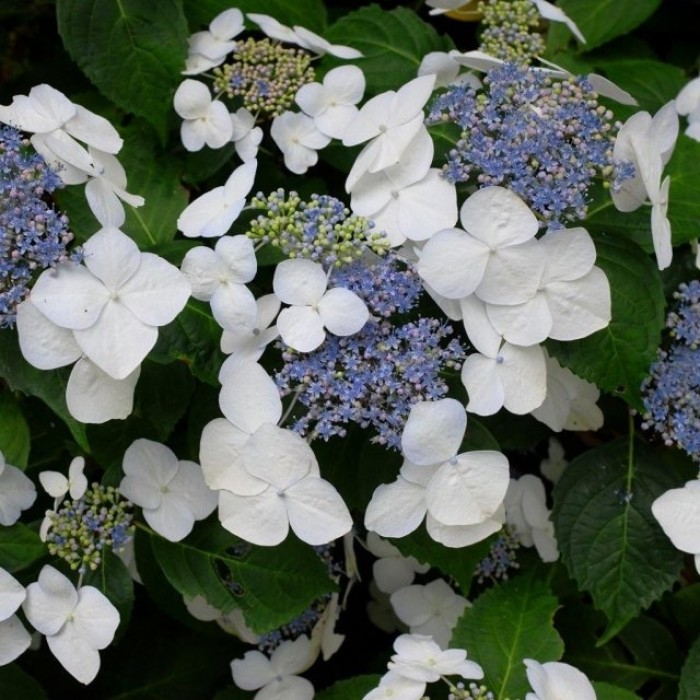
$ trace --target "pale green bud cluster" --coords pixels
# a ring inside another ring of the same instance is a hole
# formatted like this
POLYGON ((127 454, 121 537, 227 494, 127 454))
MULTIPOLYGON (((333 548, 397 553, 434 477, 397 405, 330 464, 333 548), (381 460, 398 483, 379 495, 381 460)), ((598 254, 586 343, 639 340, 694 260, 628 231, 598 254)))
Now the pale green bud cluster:
POLYGON ((302 50, 285 47, 268 39, 257 40, 251 38, 237 42, 234 49, 232 62, 214 70, 215 77, 214 87, 217 92, 226 94, 231 98, 240 97, 244 107, 254 114, 264 113, 272 117, 278 116, 287 110, 293 103, 295 95, 301 86, 315 81, 315 73, 311 65, 311 56, 302 50))
POLYGON ((50 522, 46 540, 50 554, 64 559, 72 569, 84 573, 88 570, 95 571, 101 563, 103 550, 110 549, 116 553, 122 551, 134 534, 132 503, 122 498, 116 488, 93 483, 81 499, 72 500, 66 499, 58 510, 46 512, 50 522))
POLYGON ((495 700, 494 694, 483 685, 477 686, 473 681, 467 686, 461 681, 454 685, 450 685, 449 691, 448 700, 495 700))
POLYGON ((534 57, 543 54, 546 45, 539 31, 540 25, 540 16, 535 5, 529 0, 482 0, 479 5, 479 9, 483 14, 480 50, 504 61, 510 61, 523 65, 529 65, 534 57))
POLYGON ((388 251, 389 245, 385 233, 373 231, 374 223, 363 217, 355 215, 339 200, 327 195, 314 195, 306 202, 301 200, 298 194, 292 191, 287 195, 282 188, 266 196, 259 192, 251 201, 249 207, 266 212, 252 221, 246 235, 259 243, 266 243, 279 248, 290 258, 306 258, 322 264, 327 268, 332 266, 339 267, 355 261, 368 249, 380 255, 388 251))

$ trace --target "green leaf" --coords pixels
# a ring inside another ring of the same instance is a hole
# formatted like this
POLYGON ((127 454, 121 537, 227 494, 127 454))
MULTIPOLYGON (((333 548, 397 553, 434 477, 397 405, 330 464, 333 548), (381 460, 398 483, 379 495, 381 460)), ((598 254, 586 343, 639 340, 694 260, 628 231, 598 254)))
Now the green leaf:
POLYGON ((48 406, 65 422, 74 438, 83 451, 90 453, 90 449, 87 439, 84 425, 73 418, 68 411, 65 399, 65 393, 70 370, 66 368, 47 371, 35 369, 25 361, 21 354, 16 333, 9 330, 0 330, 0 377, 4 378, 11 390, 38 397, 48 406))
POLYGON ((379 685, 380 675, 364 675, 336 682, 328 688, 319 692, 314 696, 315 700, 361 700, 368 693, 379 685))
POLYGON ((700 174, 700 143, 682 133, 678 139, 673 155, 663 174, 670 176, 669 204, 668 217, 671 224, 674 245, 696 239, 699 233, 698 228, 698 221, 700 217, 700 201, 697 196, 697 185, 700 174))
POLYGON ((166 577, 181 594, 190 598, 201 595, 213 606, 226 613, 239 606, 252 630, 261 633, 274 629, 291 620, 305 610, 315 599, 336 589, 323 565, 312 549, 291 535, 280 545, 273 548, 252 546, 231 535, 215 520, 197 527, 186 541, 172 543, 157 536, 152 538, 152 547, 166 577))
POLYGON ((649 111, 653 114, 666 103, 675 98, 679 91, 687 83, 687 78, 684 72, 676 66, 651 59, 630 59, 622 58, 610 60, 594 60, 595 67, 603 72, 605 76, 621 87, 629 92, 636 98, 639 104, 638 109, 649 111))
POLYGON ((22 523, 18 522, 11 526, 0 528, 0 567, 12 573, 22 570, 44 557, 48 554, 47 546, 40 540, 39 534, 22 523))
POLYGON ((494 694, 497 699, 523 697, 530 689, 525 673, 524 658, 532 658, 542 662, 560 659, 564 650, 564 645, 553 625, 553 616, 559 604, 543 581, 532 572, 517 576, 485 592, 467 609, 454 630, 450 647, 467 649, 469 658, 481 665, 485 674, 484 683, 494 694))
POLYGON ((39 683, 31 676, 25 672, 17 664, 10 664, 0 668, 0 697, 10 700, 44 700, 48 697, 39 683))
POLYGON ((557 4, 577 25, 586 39, 586 43, 578 46, 580 51, 589 51, 609 41, 614 38, 628 33, 648 19, 660 4, 662 0, 560 0, 557 4))
MULTIPOLYGON (((258 13, 270 15, 282 23, 290 26, 299 25, 317 32, 323 32, 326 25, 326 6, 322 0, 274 0, 213 0, 184 0, 184 7, 185 13, 194 31, 205 28, 220 13, 234 6, 246 13, 258 13)), ((252 28, 258 27, 249 21, 248 26, 252 28)))
POLYGON ((700 638, 695 641, 690 650, 686 661, 682 669, 678 696, 679 700, 698 700, 700 697, 700 638))
POLYGON ((431 51, 446 51, 454 47, 451 39, 439 35, 433 27, 425 22, 413 11, 400 7, 387 11, 376 5, 370 5, 342 17, 329 28, 326 38, 332 42, 348 45, 361 51, 365 57, 354 62, 365 74, 368 95, 396 89, 417 76, 417 70, 423 57, 431 51))
MULTIPOLYGON (((172 99, 183 69, 187 52, 188 27, 182 10, 182 0, 57 0, 57 13, 59 33, 68 52, 81 69, 103 94, 124 110, 143 117, 155 127, 160 136, 164 140, 167 121, 172 109, 172 99)), ((157 173, 159 169, 149 162, 147 166, 157 173)))
POLYGON ((192 376, 185 364, 179 362, 163 365, 147 361, 142 366, 142 371, 136 391, 135 412, 151 426, 158 440, 164 442, 169 436, 188 408, 194 388, 192 376))
POLYGON ((655 359, 665 318, 665 303, 662 284, 654 261, 631 242, 601 235, 595 238, 598 255, 596 264, 606 273, 611 287, 612 319, 607 327, 586 338, 572 342, 551 342, 547 344, 549 351, 565 366, 581 377, 596 384, 601 389, 616 394, 637 410, 643 410, 640 393, 640 387, 655 359))
POLYGON ((566 661, 578 668, 588 676, 633 691, 652 684, 667 692, 665 697, 675 697, 680 666, 680 657, 674 637, 669 630, 655 620, 643 615, 632 621, 621 631, 620 635, 601 645, 597 644, 600 630, 604 626, 605 618, 603 614, 593 609, 590 604, 570 603, 559 611, 556 618, 557 628, 564 638, 566 647, 566 661))
POLYGON ((603 682, 594 682, 592 683, 596 693, 596 700, 639 700, 639 696, 629 690, 603 682))
POLYGON ((563 562, 582 590, 590 592, 595 606, 604 612, 608 620, 608 627, 600 643, 608 640, 673 585, 682 567, 682 555, 672 545, 651 513, 651 504, 656 497, 678 484, 662 458, 643 443, 630 444, 626 437, 587 452, 569 463, 554 491, 553 518, 563 562))
POLYGON ((119 627, 116 633, 117 637, 121 636, 128 626, 134 601, 134 587, 132 578, 126 566, 118 556, 108 550, 103 557, 101 563, 95 571, 88 571, 83 578, 83 584, 93 586, 103 593, 118 610, 120 617, 119 627))
POLYGON ((463 594, 468 595, 476 566, 489 552, 491 539, 485 540, 468 547, 457 549, 449 548, 433 540, 428 534, 425 528, 422 524, 417 530, 403 538, 389 540, 405 556, 413 556, 421 563, 426 563, 439 569, 446 575, 453 577, 460 587, 463 594))
POLYGON ((156 362, 167 363, 177 360, 185 362, 194 376, 213 386, 219 386, 218 373, 225 356, 220 350, 221 328, 213 318, 209 304, 192 299, 190 299, 183 310, 173 322, 159 329, 159 339, 149 358, 156 362))
POLYGON ((19 405, 10 392, 2 391, 0 395, 0 449, 6 462, 21 469, 26 469, 30 448, 30 435, 29 428, 19 405))

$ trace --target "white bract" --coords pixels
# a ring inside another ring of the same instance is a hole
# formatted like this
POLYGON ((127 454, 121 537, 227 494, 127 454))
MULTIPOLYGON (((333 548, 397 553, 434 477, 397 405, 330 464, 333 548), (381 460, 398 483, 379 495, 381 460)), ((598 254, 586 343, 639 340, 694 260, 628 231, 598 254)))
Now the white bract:
POLYGON ((0 667, 10 663, 20 656, 29 646, 31 642, 31 636, 25 629, 18 617, 14 614, 26 598, 25 589, 15 578, 2 568, 0 568, 0 667))
POLYGON ((508 484, 508 461, 501 453, 493 451, 476 451, 457 454, 466 428, 466 415, 463 405, 450 398, 431 402, 419 402, 412 407, 402 437, 402 452, 406 458, 395 483, 380 485, 375 491, 365 513, 365 526, 384 537, 403 537, 417 528, 427 515, 426 528, 433 539, 449 547, 462 547, 482 540, 500 529, 504 519, 502 504, 508 484))
POLYGON ((462 365, 461 378, 469 396, 468 411, 484 416, 495 414, 502 407, 515 414, 525 414, 541 406, 546 397, 547 375, 544 349, 538 345, 523 347, 505 342, 493 352, 485 353, 471 353, 462 365))
POLYGON ((298 91, 295 97, 295 101, 304 112, 313 119, 315 125, 322 133, 333 138, 342 139, 347 125, 359 112, 355 105, 362 99, 365 89, 365 80, 364 73, 355 66, 342 66, 329 71, 325 76, 322 84, 315 82, 303 85, 298 91))
POLYGON ((454 627, 469 604, 466 598, 458 594, 442 579, 436 579, 425 585, 411 585, 398 589, 391 594, 390 601, 396 615, 403 623, 409 626, 409 631, 413 634, 430 635, 443 650, 448 647, 454 627))
POLYGON ((433 142, 426 128, 421 127, 402 156, 400 162, 376 173, 366 172, 355 182, 351 191, 351 206, 354 213, 364 216, 374 221, 376 229, 384 231, 387 235, 390 245, 397 246, 409 239, 416 241, 426 240, 438 231, 452 226, 456 223, 458 214, 456 187, 441 175, 440 169, 430 167, 434 151, 433 142))
MULTIPOLYGON (((78 500, 82 498, 88 486, 88 481, 83 472, 85 465, 84 457, 76 457, 70 463, 67 477, 62 473, 54 471, 44 471, 39 473, 39 481, 46 492, 54 498, 54 510, 58 507, 65 495, 69 494, 71 499, 78 500)), ((50 516, 51 511, 47 511, 39 531, 41 540, 45 541, 52 522, 50 516)))
POLYGON ((328 278, 321 265, 307 259, 297 258, 283 261, 276 268, 273 280, 273 292, 282 302, 291 306, 280 311, 277 321, 277 328, 282 339, 287 345, 300 352, 310 352, 319 347, 325 339, 327 330, 336 336, 350 336, 360 331, 368 319, 369 312, 364 302, 353 292, 344 288, 334 288, 327 290, 328 278))
POLYGON ((181 139, 185 149, 192 152, 201 150, 205 144, 211 148, 217 149, 222 147, 232 139, 233 131, 233 124, 226 105, 218 100, 212 100, 210 90, 205 84, 195 80, 187 79, 181 83, 174 95, 174 107, 176 112, 184 120, 181 126, 181 139))
POLYGON ((77 590, 68 578, 52 567, 47 565, 42 568, 37 582, 29 585, 26 590, 26 598, 22 607, 27 618, 37 631, 46 636, 49 649, 65 669, 82 684, 89 684, 96 676, 100 667, 99 651, 107 647, 112 641, 119 623, 119 613, 110 601, 97 589, 91 586, 84 586, 77 590))
POLYGON ((314 696, 314 688, 311 682, 297 675, 310 667, 314 660, 310 640, 305 634, 293 641, 285 640, 274 650, 269 658, 259 651, 255 650, 246 652, 242 659, 236 659, 231 663, 231 667, 234 683, 243 690, 258 690, 253 700, 311 700, 314 696))
POLYGON ((438 681, 441 676, 458 675, 466 679, 483 679, 483 670, 476 662, 467 660, 467 652, 462 649, 450 649, 442 650, 430 636, 414 634, 402 634, 394 641, 394 649, 397 653, 392 656, 388 666, 389 670, 408 679, 426 683, 438 681))
POLYGON ((397 91, 387 91, 372 98, 362 106, 359 112, 347 126, 343 138, 343 145, 352 146, 369 141, 358 156, 346 181, 346 190, 351 191, 359 178, 366 172, 374 173, 399 162, 400 158, 422 126, 424 117, 423 108, 431 96, 436 77, 432 74, 416 78, 403 86, 397 91))
POLYGON ((543 476, 554 484, 557 484, 569 462, 566 458, 564 449, 561 443, 558 439, 551 437, 548 442, 548 453, 546 458, 541 461, 540 466, 540 471, 543 476))
POLYGON ((36 488, 32 482, 20 469, 7 463, 1 450, 0 452, 0 525, 11 526, 19 519, 22 511, 30 508, 36 498, 36 488))
POLYGON ((209 489, 205 483, 201 468, 195 462, 179 460, 167 446, 147 439, 137 439, 127 449, 124 455, 122 467, 125 475, 120 484, 119 491, 127 498, 142 508, 145 520, 156 532, 171 542, 180 541, 190 533, 196 520, 205 519, 217 506, 217 494, 209 489))
POLYGON ((676 548, 684 552, 694 555, 696 569, 700 572, 700 480, 696 479, 687 482, 683 487, 669 490, 657 498, 652 504, 652 513, 676 548))
MULTIPOLYGON (((102 229, 83 244, 85 266, 66 261, 42 273, 32 289, 31 303, 54 325, 72 332, 74 340, 82 353, 113 379, 124 380, 135 371, 156 343, 159 326, 169 323, 181 311, 190 295, 190 285, 177 268, 152 253, 141 253, 133 241, 118 229, 102 229)), ((44 348, 31 348, 32 344, 41 342, 39 337, 29 335, 23 344, 40 356, 44 348)), ((55 344, 68 351, 68 344, 57 338, 55 344)))
POLYGON ((368 693, 363 698, 363 700, 422 700, 427 685, 423 682, 407 678, 395 672, 389 671, 380 680, 379 686, 368 693))
MULTIPOLYGON (((314 454, 308 444, 297 434, 265 422, 253 433, 240 450, 238 471, 245 470, 247 477, 243 487, 248 492, 242 495, 233 490, 221 490, 219 504, 219 515, 222 525, 232 533, 254 544, 272 546, 279 544, 286 538, 290 527, 301 540, 313 545, 325 544, 346 534, 352 528, 352 519, 348 510, 335 488, 320 476, 320 470, 314 454)), ((239 489, 238 482, 231 479, 227 485, 230 489, 239 489)))
POLYGON ((531 659, 524 659, 528 680, 534 692, 526 694, 525 700, 596 700, 596 693, 591 683, 583 673, 569 664, 558 662, 548 662, 543 664, 531 659))
POLYGON ((667 215, 670 180, 668 176, 662 181, 663 169, 672 155, 679 132, 679 122, 674 100, 659 110, 653 118, 648 112, 637 112, 624 123, 616 138, 613 154, 616 162, 631 162, 634 167, 634 176, 623 181, 617 191, 613 188, 611 195, 616 208, 623 212, 635 211, 648 199, 652 209, 651 222, 652 240, 659 270, 670 266, 673 254, 670 225, 667 215))
POLYGON ((303 174, 318 161, 318 150, 327 146, 330 142, 330 137, 321 132, 315 124, 314 119, 304 114, 287 111, 273 119, 270 131, 271 136, 283 154, 285 166, 292 172, 296 174, 303 174))
POLYGON ((90 172, 92 165, 89 155, 78 140, 105 152, 115 154, 121 149, 123 142, 115 128, 105 119, 73 103, 61 92, 45 83, 32 88, 28 96, 20 95, 14 97, 10 106, 0 106, 0 121, 23 131, 32 133, 31 141, 36 150, 51 164, 62 164, 59 174, 68 185, 84 181, 84 172, 90 172))
POLYGON ((217 242, 214 249, 203 246, 195 247, 188 251, 182 263, 181 270, 191 285, 193 298, 210 303, 214 317, 222 327, 234 329, 242 325, 247 326, 257 317, 257 308, 254 296, 245 285, 253 280, 257 271, 257 262, 252 240, 244 235, 222 236, 217 242))
POLYGON ((367 535, 366 542, 367 549, 378 558, 373 564, 373 576, 379 591, 390 594, 399 589, 410 585, 414 580, 416 573, 426 573, 430 568, 430 564, 421 564, 412 556, 404 557, 394 545, 378 536, 375 532, 369 531, 367 535))
POLYGON ((461 207, 460 220, 464 229, 448 229, 437 233, 426 243, 420 255, 417 268, 420 275, 437 293, 449 299, 463 299, 473 293, 484 302, 510 306, 527 302, 536 294, 545 267, 545 259, 535 239, 538 229, 537 219, 528 207, 517 195, 502 187, 488 187, 479 190, 470 196, 461 207))
POLYGON ((182 232, 186 237, 218 237, 226 233, 242 211, 248 194, 253 186, 257 165, 257 160, 251 160, 236 168, 223 186, 219 186, 195 199, 183 210, 177 221, 178 230, 182 232))
POLYGON ((517 538, 522 545, 526 547, 534 546, 544 562, 552 562, 557 560, 559 555, 557 543, 554 533, 554 529, 546 503, 546 497, 543 483, 537 476, 526 474, 517 479, 511 479, 504 501, 506 516, 506 523, 512 527, 517 538))

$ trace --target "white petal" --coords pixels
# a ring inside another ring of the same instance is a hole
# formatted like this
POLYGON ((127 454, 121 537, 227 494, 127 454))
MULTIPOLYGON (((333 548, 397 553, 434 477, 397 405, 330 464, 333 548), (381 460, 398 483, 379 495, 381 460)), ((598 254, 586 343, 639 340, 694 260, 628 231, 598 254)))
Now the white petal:
POLYGON ((490 255, 490 250, 487 246, 458 229, 449 229, 437 233, 425 244, 417 265, 419 274, 435 291, 449 299, 461 299, 471 294, 481 284, 490 255))
POLYGON ((553 320, 550 337, 557 340, 573 340, 585 337, 596 331, 606 327, 611 320, 611 306, 610 287, 606 275, 600 268, 594 267, 587 275, 573 282, 556 282, 549 285, 544 292, 553 320))
POLYGON ((92 647, 89 643, 79 636, 78 632, 72 623, 67 623, 57 634, 47 637, 47 645, 52 653, 63 667, 75 678, 83 684, 88 684, 93 681, 99 671, 100 665, 99 652, 92 647))
POLYGON ((505 519, 496 517, 487 519, 475 525, 463 526, 448 526, 440 522, 428 513, 426 520, 426 529, 431 538, 437 542, 451 548, 461 548, 469 546, 485 539, 501 529, 505 519))
POLYGON ((78 603, 78 593, 68 578, 49 565, 45 565, 41 570, 37 582, 30 584, 26 590, 26 598, 22 606, 25 614, 30 623, 41 633, 47 635, 54 635, 62 628, 78 603))
POLYGON ((326 544, 342 536, 352 529, 352 519, 346 505, 333 485, 321 478, 309 476, 288 489, 285 497, 290 526, 299 539, 311 545, 326 544))
POLYGON ((225 491, 220 491, 219 510, 219 516, 222 526, 235 535, 244 539, 253 544, 265 546, 274 546, 279 544, 286 538, 289 528, 289 523, 284 499, 278 495, 273 488, 269 487, 261 493, 253 496, 241 496, 225 491))
POLYGON ((114 379, 124 379, 138 367, 156 343, 158 334, 157 329, 142 322, 117 300, 106 304, 98 323, 87 329, 74 331, 76 341, 87 357, 114 379))
POLYGON ((502 453, 493 451, 476 451, 460 455, 454 460, 444 464, 436 472, 429 483, 426 492, 426 501, 429 513, 444 525, 476 525, 492 517, 503 500, 508 487, 509 477, 508 461, 502 453))
POLYGON ((516 414, 522 414, 527 413, 543 403, 546 393, 546 366, 544 352, 540 346, 520 347, 505 342, 500 354, 503 359, 500 369, 500 374, 504 389, 504 407, 509 411, 516 414))
POLYGON ((225 236, 219 239, 215 247, 216 253, 225 264, 228 276, 231 281, 243 284, 253 281, 257 270, 257 263, 253 241, 245 235, 238 235, 234 236, 225 236))
POLYGON ((38 368, 46 370, 58 368, 72 363, 78 359, 82 353, 74 338, 72 331, 58 326, 47 319, 35 306, 29 298, 17 306, 17 329, 19 337, 19 343, 22 354, 29 363, 38 368))
POLYGON ((235 329, 254 322, 257 312, 256 300, 251 291, 242 284, 226 282, 220 285, 213 294, 210 301, 213 315, 218 324, 224 328, 235 329))
POLYGON ((165 494, 158 508, 152 510, 144 508, 143 513, 145 520, 154 531, 170 542, 178 542, 185 538, 192 530, 195 520, 193 513, 182 499, 173 494, 165 494))
POLYGON ((103 284, 84 267, 72 262, 58 263, 55 268, 46 270, 40 275, 32 290, 31 299, 36 308, 58 327, 74 329, 87 329, 95 324, 109 298, 109 293, 103 284))
POLYGON ((88 204, 95 217, 102 226, 107 227, 119 227, 123 225, 125 220, 125 211, 121 201, 116 194, 113 186, 102 178, 90 178, 86 184, 85 193, 88 204))
POLYGON ((164 493, 163 488, 168 486, 178 472, 178 461, 176 455, 167 446, 148 439, 136 439, 127 449, 124 454, 122 467, 126 476, 120 486, 120 491, 130 500, 140 506, 151 509, 156 508, 160 505, 164 493))
POLYGON ((322 344, 326 336, 322 320, 318 312, 309 306, 294 306, 281 310, 277 320, 277 326, 282 341, 292 348, 300 352, 311 352, 322 344))
POLYGON ((199 81, 190 79, 186 79, 180 84, 175 93, 174 98, 174 108, 178 115, 184 119, 189 120, 199 119, 205 116, 212 101, 211 94, 207 85, 199 81))
POLYGON ((119 290, 118 299, 138 320, 150 326, 161 326, 170 323, 184 307, 191 293, 191 288, 187 280, 177 267, 156 255, 149 253, 142 253, 139 269, 119 290))
POLYGON ((585 38, 573 20, 562 10, 546 0, 532 0, 542 17, 549 20, 564 23, 581 43, 586 43, 585 38))
POLYGON ((209 301, 220 284, 220 279, 226 275, 226 268, 220 257, 210 248, 203 246, 198 246, 187 251, 181 266, 181 271, 190 283, 193 297, 202 301, 209 301))
POLYGON ((579 279, 589 272, 595 263, 596 257, 596 252, 594 243, 587 231, 580 227, 569 229, 562 229, 550 231, 540 239, 540 246, 546 256, 546 262, 542 280, 544 285, 552 281, 567 281, 579 279))
POLYGON ((327 291, 318 303, 318 313, 325 327, 333 334, 339 336, 348 336, 356 333, 363 328, 369 317, 369 311, 362 299, 353 292, 344 288, 334 288, 327 291))
POLYGON ((244 432, 252 434, 264 423, 278 423, 282 414, 282 405, 279 391, 273 380, 259 364, 251 362, 245 362, 231 368, 221 380, 223 385, 220 393, 219 402, 222 411, 231 423, 244 432))
POLYGON ((495 330, 499 333, 509 342, 517 345, 528 346, 543 342, 548 336, 551 330, 553 322, 551 313, 545 295, 538 292, 533 298, 523 304, 508 306, 503 306, 487 304, 486 308, 489 320, 495 330))
POLYGON ((530 659, 524 659, 528 680, 536 694, 544 700, 551 698, 564 697, 568 696, 577 700, 596 700, 596 692, 587 677, 579 670, 568 664, 557 662, 539 663, 530 659))
POLYGON ((545 259, 537 239, 528 242, 496 249, 490 256, 481 282, 474 292, 480 299, 491 304, 511 305, 524 303, 533 297, 540 286, 545 263, 545 259))
POLYGON ((392 484, 383 484, 376 488, 366 510, 364 522, 366 528, 375 532, 384 537, 402 537, 414 531, 419 526, 426 514, 425 491, 423 487, 410 483, 400 476, 392 484))
POLYGON ((243 659, 236 659, 231 663, 231 667, 234 683, 240 688, 244 690, 256 690, 273 681, 275 676, 268 658, 258 650, 253 650, 245 653, 243 659))
POLYGON ((10 574, 2 568, 0 568, 0 621, 3 621, 13 615, 25 599, 26 595, 24 587, 10 574))
POLYGON ((460 300, 461 314, 464 327, 470 341, 475 349, 489 357, 495 357, 502 342, 502 337, 493 326, 487 313, 487 305, 473 294, 460 300))
POLYGON ((478 190, 465 201, 460 211, 460 220, 465 230, 480 241, 493 248, 523 243, 533 238, 539 229, 536 217, 523 201, 513 192, 501 187, 487 187, 478 190))
POLYGON ((468 356, 462 366, 461 379, 469 395, 469 402, 467 406, 467 411, 482 415, 494 415, 503 405, 505 394, 496 359, 486 357, 476 352, 468 356))
POLYGON ((416 241, 426 240, 438 231, 452 227, 456 222, 458 217, 457 204, 457 195, 455 186, 443 177, 438 169, 431 169, 421 181, 410 186, 398 193, 398 202, 400 207, 399 220, 402 231, 407 238, 416 241))
POLYGON ((0 525, 9 526, 14 524, 19 518, 22 511, 30 508, 36 498, 36 490, 34 484, 24 473, 14 466, 5 463, 0 475, 0 525))
POLYGON ((29 648, 32 639, 30 634, 26 630, 20 621, 18 617, 13 615, 8 618, 0 621, 0 667, 10 663, 16 659, 29 648))
POLYGON ((196 463, 182 459, 178 464, 178 470, 176 475, 169 485, 170 493, 175 494, 184 501, 196 520, 204 519, 213 512, 218 502, 217 494, 206 485, 201 467, 196 463))
POLYGON ((123 145, 123 141, 114 126, 106 119, 86 109, 79 105, 75 105, 75 116, 65 123, 64 128, 71 136, 87 144, 107 153, 114 154, 118 153, 123 145))
POLYGON ((451 398, 429 402, 425 401, 414 404, 407 419, 401 439, 401 448, 404 455, 416 465, 428 465, 443 462, 455 456, 463 439, 467 424, 467 416, 463 405, 451 398))
POLYGON ((73 624, 79 636, 93 648, 98 650, 106 648, 112 641, 119 623, 119 613, 112 603, 97 588, 90 586, 82 586, 78 592, 79 601, 73 612, 73 624))
POLYGON ((326 274, 321 265, 306 259, 297 258, 283 261, 276 266, 273 282, 273 289, 276 296, 284 303, 292 305, 316 305, 325 292, 327 284, 326 274))
MULTIPOLYGON (((60 498, 67 494, 69 489, 69 482, 67 477, 59 472, 53 471, 44 471, 39 473, 38 477, 41 485, 48 494, 54 498, 60 498)), ((2 570, 0 570, 0 580, 1 578, 2 570)), ((1 613, 0 619, 2 619, 1 613)))
POLYGON ((688 487, 699 482, 689 482, 684 487, 668 490, 652 503, 652 513, 676 548, 682 551, 694 554, 700 553, 700 489, 688 487))
POLYGON ((209 28, 213 35, 222 40, 232 39, 245 29, 243 14, 238 8, 231 8, 222 12, 213 19, 209 26, 209 28))
POLYGON ((88 239, 83 247, 85 267, 111 291, 116 291, 130 278, 135 274, 141 263, 141 254, 137 246, 132 239, 116 228, 111 227, 102 229, 88 239))

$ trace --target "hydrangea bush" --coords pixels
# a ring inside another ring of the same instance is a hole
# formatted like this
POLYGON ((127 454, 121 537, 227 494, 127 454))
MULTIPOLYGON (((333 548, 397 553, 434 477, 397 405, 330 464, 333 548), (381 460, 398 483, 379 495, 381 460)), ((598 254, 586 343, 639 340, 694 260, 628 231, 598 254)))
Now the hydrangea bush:
POLYGON ((699 64, 690 3, 653 0, 428 0, 409 3, 235 0, 58 0, 3 6, 0 117, 0 695, 4 698, 126 698, 196 700, 659 700, 700 698, 700 333, 699 64))

